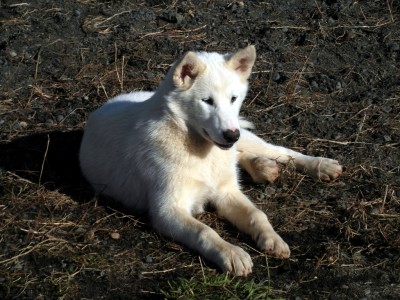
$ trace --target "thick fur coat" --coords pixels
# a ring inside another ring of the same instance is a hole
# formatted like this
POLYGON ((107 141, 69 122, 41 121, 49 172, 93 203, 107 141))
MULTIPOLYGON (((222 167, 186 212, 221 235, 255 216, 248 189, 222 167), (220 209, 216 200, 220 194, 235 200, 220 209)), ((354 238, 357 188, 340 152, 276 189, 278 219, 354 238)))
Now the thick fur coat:
POLYGON ((211 228, 192 216, 202 212, 206 203, 213 205, 220 216, 227 219, 242 231, 251 235, 259 249, 278 257, 287 258, 290 254, 289 247, 273 229, 265 213, 260 210, 241 192, 238 181, 237 164, 243 167, 256 182, 273 182, 278 175, 278 162, 286 163, 291 160, 298 169, 318 179, 327 180, 334 179, 341 174, 342 168, 336 160, 307 156, 285 148, 269 144, 248 131, 249 123, 239 119, 239 111, 248 89, 248 80, 256 57, 255 48, 250 46, 233 54, 224 54, 201 52, 189 52, 173 65, 158 89, 154 92, 137 92, 116 96, 90 115, 81 145, 80 160, 83 173, 97 192, 111 197, 133 211, 148 214, 154 228, 164 235, 197 251, 224 271, 229 271, 239 276, 245 276, 251 272, 253 264, 249 255, 241 248, 225 241, 211 228))

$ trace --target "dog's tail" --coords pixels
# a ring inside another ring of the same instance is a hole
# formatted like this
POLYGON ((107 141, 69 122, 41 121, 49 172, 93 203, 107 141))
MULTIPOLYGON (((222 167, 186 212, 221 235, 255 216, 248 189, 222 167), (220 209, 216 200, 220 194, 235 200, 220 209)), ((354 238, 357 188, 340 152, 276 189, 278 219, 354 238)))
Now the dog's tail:
POLYGON ((255 129, 255 127, 253 123, 247 120, 242 117, 239 117, 239 124, 242 129, 255 129))

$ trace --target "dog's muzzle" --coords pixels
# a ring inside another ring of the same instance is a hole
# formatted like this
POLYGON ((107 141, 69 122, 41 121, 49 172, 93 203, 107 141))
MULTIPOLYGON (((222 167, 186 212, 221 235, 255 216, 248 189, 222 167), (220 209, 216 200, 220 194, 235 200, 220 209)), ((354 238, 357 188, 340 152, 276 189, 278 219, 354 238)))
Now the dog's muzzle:
POLYGON ((237 136, 237 138, 232 136, 227 138, 225 135, 225 132, 223 132, 224 139, 227 140, 227 143, 221 144, 223 143, 219 143, 213 140, 205 129, 203 129, 204 134, 205 134, 210 141, 211 141, 222 150, 227 150, 231 148, 239 138, 240 134, 240 133, 239 130, 237 130, 239 133, 237 136), (228 140, 229 138, 229 142, 228 140))

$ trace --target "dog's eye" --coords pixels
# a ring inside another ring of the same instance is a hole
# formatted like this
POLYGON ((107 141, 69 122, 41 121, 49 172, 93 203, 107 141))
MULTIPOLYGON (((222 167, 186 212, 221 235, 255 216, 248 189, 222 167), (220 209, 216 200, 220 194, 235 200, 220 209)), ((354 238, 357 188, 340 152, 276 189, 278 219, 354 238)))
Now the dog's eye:
POLYGON ((213 105, 214 103, 214 102, 213 98, 209 97, 210 98, 205 98, 201 99, 202 101, 210 105, 213 105))
POLYGON ((232 96, 231 101, 231 103, 233 103, 237 100, 237 96, 232 96))

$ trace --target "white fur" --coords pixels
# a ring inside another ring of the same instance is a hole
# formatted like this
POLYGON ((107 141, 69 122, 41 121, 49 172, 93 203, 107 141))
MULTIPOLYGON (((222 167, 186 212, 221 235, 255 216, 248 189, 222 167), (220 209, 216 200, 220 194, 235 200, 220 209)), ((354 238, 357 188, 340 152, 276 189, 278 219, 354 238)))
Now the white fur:
POLYGON ((252 260, 244 250, 225 241, 213 230, 192 216, 202 212, 205 203, 211 203, 222 217, 226 218, 241 230, 251 235, 260 249, 276 256, 285 258, 290 256, 289 247, 274 230, 263 212, 256 208, 240 190, 237 172, 237 161, 258 182, 273 181, 278 174, 277 162, 287 162, 293 160, 297 168, 306 171, 312 176, 326 180, 333 179, 340 175, 342 168, 335 160, 309 157, 285 148, 274 146, 266 143, 244 128, 252 125, 239 119, 239 111, 248 89, 247 80, 255 59, 255 48, 250 46, 231 55, 223 55, 215 53, 188 53, 173 66, 156 92, 138 92, 116 96, 90 115, 81 145, 80 160, 83 173, 97 192, 110 196, 133 211, 148 213, 153 226, 161 233, 197 251, 225 271, 230 271, 239 276, 245 276, 252 271, 252 260), (240 139, 235 143, 228 141, 224 133, 238 129, 241 133, 240 139), (232 104, 232 97, 238 97, 232 104))

